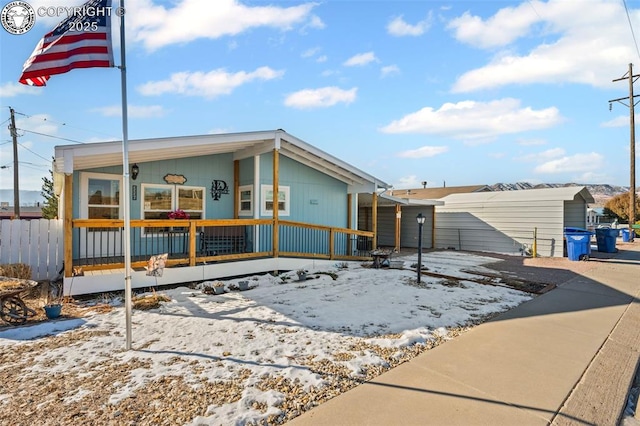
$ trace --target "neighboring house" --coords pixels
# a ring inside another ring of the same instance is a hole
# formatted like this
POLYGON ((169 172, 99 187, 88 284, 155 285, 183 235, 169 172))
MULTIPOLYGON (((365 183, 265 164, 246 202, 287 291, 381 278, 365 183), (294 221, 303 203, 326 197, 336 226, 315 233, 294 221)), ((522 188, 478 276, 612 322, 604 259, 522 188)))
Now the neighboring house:
MULTIPOLYGON (((42 218, 42 206, 37 205, 35 206, 20 206, 20 219, 26 219, 24 220, 34 219, 38 219, 42 218)), ((0 206, 0 219, 15 219, 15 211, 13 205, 9 205, 9 203, 3 203, 0 206)))
POLYGON ((587 208, 587 229, 592 231, 596 229, 600 224, 601 220, 604 216, 603 209, 602 207, 596 207, 592 208, 587 208))
MULTIPOLYGON (((358 194, 376 194, 390 185, 281 130, 137 140, 128 143, 131 233, 132 283, 133 288, 159 284, 170 284, 267 271, 295 269, 314 259, 331 261, 335 259, 361 259, 370 256, 358 248, 358 241, 370 246, 375 245, 375 232, 358 230, 358 194), (150 256, 168 253, 167 267, 161 277, 148 277, 143 269, 150 256), (189 214, 189 220, 170 220, 176 209, 189 214)), ((121 141, 55 147, 54 186, 60 197, 60 217, 65 220, 65 295, 121 290, 124 282, 122 233, 125 201, 123 197, 123 147, 121 141)))
POLYGON ((436 248, 450 248, 459 250, 496 252, 509 254, 530 253, 535 249, 537 255, 543 256, 560 257, 564 256, 564 227, 587 228, 587 205, 595 200, 585 187, 564 187, 557 188, 487 192, 449 195, 441 199, 445 205, 436 207, 436 248))

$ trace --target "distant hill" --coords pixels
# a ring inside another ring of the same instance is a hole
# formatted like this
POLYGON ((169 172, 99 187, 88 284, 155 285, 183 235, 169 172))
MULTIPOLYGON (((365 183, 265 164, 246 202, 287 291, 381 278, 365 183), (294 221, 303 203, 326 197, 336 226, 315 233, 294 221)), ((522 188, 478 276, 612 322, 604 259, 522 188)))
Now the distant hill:
POLYGON ((553 188, 575 186, 585 186, 595 199, 596 205, 603 206, 611 198, 617 195, 629 192, 629 186, 620 186, 605 184, 581 184, 575 183, 553 184, 538 184, 534 185, 527 182, 518 182, 516 183, 497 183, 489 186, 492 190, 497 191, 525 190, 528 189, 553 188))
MULTIPOLYGON (((40 191, 36 190, 21 190, 19 193, 20 206, 34 206, 38 203, 43 204, 45 200, 40 191)), ((0 189, 0 202, 4 203, 8 203, 9 207, 14 205, 14 193, 12 189, 0 189)))

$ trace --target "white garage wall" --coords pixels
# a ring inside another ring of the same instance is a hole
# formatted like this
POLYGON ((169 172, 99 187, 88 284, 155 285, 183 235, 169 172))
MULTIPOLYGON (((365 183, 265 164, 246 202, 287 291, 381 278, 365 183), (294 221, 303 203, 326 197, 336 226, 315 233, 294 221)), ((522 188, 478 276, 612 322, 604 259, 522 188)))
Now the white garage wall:
POLYGON ((564 226, 586 227, 586 202, 594 200, 584 187, 570 187, 533 190, 509 191, 486 193, 454 194, 444 198, 445 206, 436 206, 436 248, 452 248, 460 250, 496 252, 514 254, 520 254, 522 250, 531 250, 534 240, 534 230, 537 230, 537 253, 541 256, 563 257, 564 226))

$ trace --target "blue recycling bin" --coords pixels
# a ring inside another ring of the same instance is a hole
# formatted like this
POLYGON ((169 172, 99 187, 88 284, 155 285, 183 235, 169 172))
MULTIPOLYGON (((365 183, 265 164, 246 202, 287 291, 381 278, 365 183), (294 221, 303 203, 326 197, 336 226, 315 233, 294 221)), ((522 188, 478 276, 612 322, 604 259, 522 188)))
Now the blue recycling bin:
POLYGON ((588 259, 590 252, 590 242, 592 234, 591 232, 584 230, 577 230, 572 227, 572 232, 565 232, 565 236, 567 247, 567 256, 570 261, 576 261, 588 259))
POLYGON ((609 253, 613 253, 617 252, 616 245, 616 239, 619 233, 618 229, 604 228, 597 228, 596 231, 596 236, 597 248, 599 252, 609 253))
POLYGON ((629 229, 623 229, 621 230, 622 240, 624 242, 629 242, 630 240, 630 233, 629 229))

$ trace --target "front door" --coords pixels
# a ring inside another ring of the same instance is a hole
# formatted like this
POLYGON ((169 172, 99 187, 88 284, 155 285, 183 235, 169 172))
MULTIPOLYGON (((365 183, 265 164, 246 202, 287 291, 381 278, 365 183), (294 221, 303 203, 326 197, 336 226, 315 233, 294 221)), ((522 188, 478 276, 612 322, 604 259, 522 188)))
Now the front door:
MULTIPOLYGON (((121 177, 114 175, 85 173, 81 180, 82 194, 86 201, 81 203, 81 217, 91 219, 111 219, 116 220, 121 219, 121 177)), ((92 227, 90 228, 80 228, 80 233, 78 253, 81 258, 86 257, 91 258, 123 256, 123 228, 92 227)))

